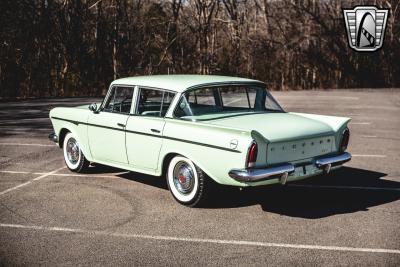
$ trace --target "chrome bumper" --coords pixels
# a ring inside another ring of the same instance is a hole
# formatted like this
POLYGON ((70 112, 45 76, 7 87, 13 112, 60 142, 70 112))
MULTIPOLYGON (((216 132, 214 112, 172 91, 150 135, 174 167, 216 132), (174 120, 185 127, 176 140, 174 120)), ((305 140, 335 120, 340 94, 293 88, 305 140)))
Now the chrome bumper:
MULTIPOLYGON (((228 172, 229 176, 237 181, 242 182, 254 182, 278 178, 282 184, 285 184, 287 180, 289 174, 295 171, 295 166, 289 162, 284 164, 268 168, 256 169, 258 168, 240 169, 233 169, 228 172)), ((315 162, 315 166, 320 169, 324 171, 325 173, 329 173, 331 167, 343 164, 351 159, 351 154, 347 152, 343 152, 345 153, 335 156, 331 156, 317 159, 315 162)))
POLYGON ((58 136, 53 132, 54 133, 50 133, 48 137, 49 139, 50 140, 56 143, 58 143, 58 136))

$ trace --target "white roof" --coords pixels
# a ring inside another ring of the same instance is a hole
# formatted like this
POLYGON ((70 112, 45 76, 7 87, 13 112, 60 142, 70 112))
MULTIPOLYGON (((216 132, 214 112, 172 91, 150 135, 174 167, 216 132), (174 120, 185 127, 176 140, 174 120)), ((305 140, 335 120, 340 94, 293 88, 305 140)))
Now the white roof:
POLYGON ((187 89, 191 87, 219 83, 263 83, 257 80, 235 77, 224 76, 208 75, 152 75, 150 76, 143 76, 129 77, 115 80, 111 84, 130 85, 135 85, 149 87, 160 88, 178 92, 183 92, 187 89))

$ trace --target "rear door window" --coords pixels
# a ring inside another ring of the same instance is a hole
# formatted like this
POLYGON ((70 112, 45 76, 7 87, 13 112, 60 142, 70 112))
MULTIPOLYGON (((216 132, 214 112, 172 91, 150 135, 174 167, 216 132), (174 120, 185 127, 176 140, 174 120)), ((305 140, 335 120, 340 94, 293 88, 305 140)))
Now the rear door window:
POLYGON ((137 110, 137 114, 143 116, 164 117, 167 112, 170 105, 175 95, 174 93, 162 90, 153 89, 145 88, 141 88, 139 94, 137 110))

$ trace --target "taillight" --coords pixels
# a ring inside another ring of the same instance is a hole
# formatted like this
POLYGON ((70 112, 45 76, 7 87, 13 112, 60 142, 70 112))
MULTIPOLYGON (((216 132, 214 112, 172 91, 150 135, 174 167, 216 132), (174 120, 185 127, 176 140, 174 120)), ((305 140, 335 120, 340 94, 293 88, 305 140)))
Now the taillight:
POLYGON ((247 168, 254 167, 257 159, 258 149, 257 143, 255 142, 253 142, 249 148, 247 156, 247 168))
POLYGON ((348 143, 349 143, 350 133, 348 128, 346 128, 343 132, 341 141, 340 146, 340 151, 343 152, 347 149, 348 143))

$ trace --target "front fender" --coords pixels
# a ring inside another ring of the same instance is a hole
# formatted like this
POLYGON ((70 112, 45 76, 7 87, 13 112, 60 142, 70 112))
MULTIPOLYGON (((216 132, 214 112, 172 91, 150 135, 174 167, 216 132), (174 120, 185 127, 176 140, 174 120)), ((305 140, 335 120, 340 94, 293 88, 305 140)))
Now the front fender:
POLYGON ((87 126, 86 122, 87 122, 88 113, 86 110, 71 108, 55 108, 50 111, 49 116, 55 133, 60 137, 63 129, 65 129, 72 133, 76 138, 85 157, 90 161, 92 160, 92 157, 89 145, 88 138, 87 126))

